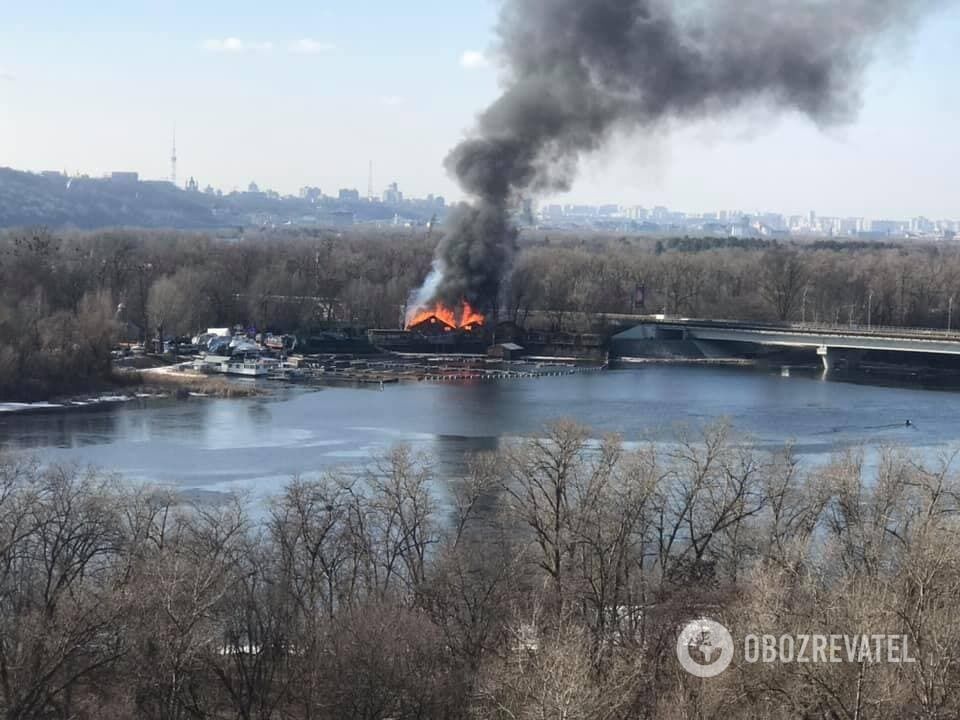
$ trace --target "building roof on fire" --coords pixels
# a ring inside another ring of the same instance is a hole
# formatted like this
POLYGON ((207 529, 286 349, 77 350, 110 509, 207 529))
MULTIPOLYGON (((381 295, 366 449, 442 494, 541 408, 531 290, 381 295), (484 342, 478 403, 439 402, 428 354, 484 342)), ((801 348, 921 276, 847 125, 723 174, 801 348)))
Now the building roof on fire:
POLYGON ((446 322, 434 314, 410 327, 412 329, 427 327, 432 327, 441 326, 447 328, 454 329, 454 326, 446 322))

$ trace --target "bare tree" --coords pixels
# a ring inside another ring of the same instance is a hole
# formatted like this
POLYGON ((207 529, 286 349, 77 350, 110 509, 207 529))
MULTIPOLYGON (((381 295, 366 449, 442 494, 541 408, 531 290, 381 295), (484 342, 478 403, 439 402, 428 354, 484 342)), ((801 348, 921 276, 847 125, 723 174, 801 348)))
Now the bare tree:
POLYGON ((115 572, 114 559, 120 551, 120 528, 114 505, 115 494, 109 484, 97 476, 68 469, 45 469, 5 460, 0 468, 0 688, 4 716, 12 720, 74 715, 74 691, 108 670, 124 653, 125 583, 115 572))
POLYGON ((777 319, 783 321, 789 320, 794 314, 802 292, 808 280, 808 272, 802 258, 795 251, 779 248, 765 253, 761 261, 760 289, 763 296, 771 305, 777 319))
POLYGON ((162 546, 149 554, 132 579, 137 587, 150 591, 137 594, 135 647, 131 659, 139 689, 136 706, 143 715, 160 720, 178 720, 209 712, 216 705, 206 659, 212 654, 229 654, 237 643, 229 644, 222 612, 226 602, 238 589, 246 519, 239 505, 231 503, 219 508, 184 507, 165 520, 162 546))
POLYGON ((375 549, 376 577, 377 592, 382 598, 398 590, 415 599, 427 578, 428 550, 439 541, 437 529, 433 526, 434 501, 430 491, 431 471, 425 458, 418 458, 404 445, 393 449, 385 458, 378 460, 368 474, 368 481, 371 491, 367 529, 372 535, 372 545, 375 549))

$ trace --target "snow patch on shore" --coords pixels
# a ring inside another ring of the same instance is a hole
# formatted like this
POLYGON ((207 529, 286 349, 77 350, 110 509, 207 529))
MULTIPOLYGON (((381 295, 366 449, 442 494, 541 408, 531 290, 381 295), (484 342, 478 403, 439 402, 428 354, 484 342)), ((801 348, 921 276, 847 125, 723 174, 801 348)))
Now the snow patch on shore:
POLYGON ((19 412, 37 409, 52 409, 65 407, 65 405, 46 402, 38 402, 36 403, 0 403, 0 412, 6 413, 15 412, 19 412))
POLYGON ((105 404, 111 404, 129 402, 135 398, 124 395, 105 395, 96 397, 71 400, 61 403, 44 402, 22 403, 11 402, 7 403, 0 403, 0 413, 10 413, 65 409, 87 407, 105 404))

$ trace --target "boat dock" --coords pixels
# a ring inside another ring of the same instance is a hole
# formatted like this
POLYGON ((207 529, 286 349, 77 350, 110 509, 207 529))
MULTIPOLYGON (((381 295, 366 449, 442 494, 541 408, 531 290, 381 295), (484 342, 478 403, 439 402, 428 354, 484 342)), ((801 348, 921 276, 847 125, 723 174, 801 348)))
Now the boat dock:
POLYGON ((479 356, 396 357, 380 358, 348 358, 334 357, 305 358, 288 367, 279 368, 268 376, 271 380, 298 383, 337 385, 373 385, 421 382, 443 383, 448 382, 483 382, 564 376, 603 371, 606 365, 574 363, 494 360, 479 356))

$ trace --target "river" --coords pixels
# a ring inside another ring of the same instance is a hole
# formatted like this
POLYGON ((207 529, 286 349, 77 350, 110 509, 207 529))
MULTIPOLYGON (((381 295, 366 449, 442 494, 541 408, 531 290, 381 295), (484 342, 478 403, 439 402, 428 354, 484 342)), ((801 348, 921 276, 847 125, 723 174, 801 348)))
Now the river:
POLYGON ((791 441, 800 456, 819 460, 844 447, 893 443, 931 453, 960 441, 960 394, 906 387, 882 387, 827 380, 814 373, 789 377, 749 368, 650 366, 644 368, 567 376, 471 384, 408 384, 376 389, 276 389, 267 396, 245 399, 142 399, 101 409, 44 414, 0 416, 0 448, 34 454, 44 462, 92 465, 137 480, 211 492, 248 488, 259 494, 270 494, 295 474, 311 475, 336 467, 355 468, 396 443, 407 443, 436 457, 441 471, 457 467, 466 451, 495 448, 503 439, 537 434, 550 420, 567 417, 591 427, 596 435, 615 431, 630 440, 669 440, 678 425, 701 427, 725 417, 758 448, 775 449, 791 441))

